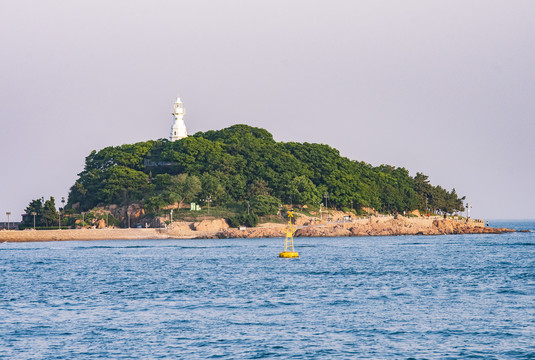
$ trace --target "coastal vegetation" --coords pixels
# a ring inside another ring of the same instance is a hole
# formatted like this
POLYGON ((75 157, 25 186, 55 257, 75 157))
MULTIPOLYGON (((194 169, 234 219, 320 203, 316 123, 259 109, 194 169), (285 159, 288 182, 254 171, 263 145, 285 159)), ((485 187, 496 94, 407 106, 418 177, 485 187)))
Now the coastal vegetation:
MULTIPOLYGON (((163 139, 106 148, 99 151, 93 151, 85 158, 85 167, 70 190, 66 209, 80 213, 102 206, 139 204, 147 215, 157 216, 174 205, 178 208, 191 202, 229 210, 233 214, 246 212, 258 216, 275 215, 280 209, 280 204, 317 207, 321 205, 344 210, 370 208, 385 213, 398 213, 429 209, 436 213, 451 213, 463 210, 463 198, 459 197, 454 189, 449 191, 439 186, 431 185, 426 175, 418 172, 413 178, 405 168, 383 165, 375 167, 364 162, 352 160, 341 156, 338 150, 323 144, 288 142, 277 142, 267 130, 245 125, 235 125, 221 130, 201 132, 174 142, 163 139)), ((42 215, 43 220, 53 222, 54 217, 42 215)), ((32 202, 30 207, 39 205, 32 202)))
POLYGON ((448 214, 463 211, 463 197, 459 197, 454 188, 450 191, 430 183, 427 175, 418 172, 414 177, 404 168, 387 165, 375 166, 341 156, 338 150, 323 144, 288 142, 277 142, 267 130, 245 125, 235 125, 221 130, 201 132, 175 142, 163 139, 111 147, 92 152, 85 158, 85 167, 71 188, 66 206, 57 214, 54 198, 32 200, 26 209, 25 227, 33 227, 33 212, 37 227, 45 228, 61 225, 91 226, 100 221, 109 224, 130 226, 130 221, 125 212, 110 213, 110 208, 136 208, 136 219, 158 217, 175 208, 175 219, 186 216, 191 219, 198 215, 189 211, 191 203, 202 204, 204 209, 199 214, 223 217, 233 226, 240 224, 253 226, 262 220, 277 221, 275 215, 284 213, 288 207, 295 206, 303 211, 333 209, 363 213, 364 209, 384 213, 408 213, 414 211, 448 214))

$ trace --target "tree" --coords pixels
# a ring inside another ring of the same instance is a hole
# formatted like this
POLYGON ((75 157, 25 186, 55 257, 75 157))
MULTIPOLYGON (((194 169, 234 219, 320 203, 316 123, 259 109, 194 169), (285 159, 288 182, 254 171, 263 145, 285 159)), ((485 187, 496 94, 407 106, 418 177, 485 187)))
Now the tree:
POLYGON ((417 173, 414 179, 414 189, 420 196, 420 201, 419 208, 424 211, 426 206, 426 201, 432 194, 432 187, 429 183, 428 176, 418 172, 417 173))
POLYGON ((45 201, 43 211, 43 215, 42 217, 46 225, 46 226, 50 226, 55 225, 58 221, 58 215, 55 204, 55 200, 54 197, 50 197, 50 199, 45 201))
POLYGON ((143 170, 143 164, 144 156, 148 154, 156 142, 154 141, 150 141, 133 144, 127 144, 116 147, 107 147, 97 152, 93 150, 88 157, 86 157, 85 171, 96 170, 103 170, 115 166, 122 166, 137 170, 143 170))
POLYGON ((87 190, 84 186, 80 181, 76 181, 74 185, 70 188, 70 191, 68 199, 67 207, 73 207, 74 204, 79 203, 80 207, 84 208, 88 208, 85 206, 89 201, 87 194, 87 190))
POLYGON ((244 225, 248 227, 253 227, 257 226, 258 222, 258 217, 255 213, 252 213, 248 214, 241 214, 233 216, 230 217, 226 219, 229 226, 232 227, 236 228, 242 225, 244 225))
POLYGON ((321 194, 319 192, 317 188, 310 179, 304 176, 297 176, 289 183, 287 192, 289 196, 292 196, 292 203, 303 205, 308 204, 315 204, 319 202, 321 198, 321 194))
POLYGON ((203 199, 207 199, 209 196, 213 202, 218 203, 225 191, 223 186, 219 179, 224 175, 220 172, 216 172, 216 176, 212 175, 209 173, 204 173, 200 178, 202 190, 200 195, 203 199))
POLYGON ((425 208, 426 200, 429 206, 439 211, 450 212, 462 208, 462 201, 456 193, 430 184, 428 176, 421 173, 412 178, 406 169, 387 165, 375 167, 362 161, 356 161, 340 156, 339 151, 327 145, 290 142, 276 142, 267 130, 244 125, 235 125, 228 128, 216 131, 199 132, 192 136, 173 142, 163 139, 113 147, 107 147, 99 151, 94 151, 86 158, 85 167, 70 190, 68 207, 80 202, 80 210, 84 211, 98 205, 124 204, 135 202, 141 203, 148 211, 155 211, 168 204, 212 197, 212 201, 230 206, 247 200, 256 201, 259 206, 267 199, 259 196, 288 200, 300 205, 320 203, 326 191, 329 195, 329 207, 349 207, 352 201, 356 208, 363 206, 399 212, 425 208))
POLYGON ((181 174, 172 177, 170 187, 171 199, 179 202, 179 206, 185 201, 189 202, 193 200, 198 193, 202 190, 202 186, 200 181, 197 176, 190 176, 187 174, 181 174))
POLYGON ((256 214, 260 216, 269 215, 275 215, 278 211, 278 207, 280 203, 280 200, 274 197, 267 195, 257 195, 251 199, 250 204, 250 210, 256 214))
POLYGON ((247 191, 247 195, 250 199, 258 195, 263 195, 267 196, 270 194, 270 190, 272 190, 268 187, 268 183, 264 180, 259 178, 256 178, 249 186, 247 191))
POLYGON ((98 203, 107 203, 105 204, 116 203, 123 204, 142 199, 144 194, 148 187, 148 174, 122 166, 113 166, 103 171, 100 175, 100 180, 102 184, 97 194, 97 199, 98 203))
POLYGON ((36 200, 32 200, 26 208, 25 213, 29 215, 31 215, 27 217, 26 225, 30 225, 33 224, 33 218, 34 220, 32 213, 33 213, 37 214, 35 215, 36 225, 41 225, 41 220, 43 213, 43 204, 41 199, 34 199, 36 200))

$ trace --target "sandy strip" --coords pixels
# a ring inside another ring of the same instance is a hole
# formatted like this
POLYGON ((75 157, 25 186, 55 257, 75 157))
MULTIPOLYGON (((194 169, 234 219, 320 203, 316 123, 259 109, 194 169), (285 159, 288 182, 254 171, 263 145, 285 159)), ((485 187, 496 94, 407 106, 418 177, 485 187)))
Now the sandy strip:
POLYGON ((15 230, 9 230, 0 231, 0 242, 31 242, 54 241, 89 240, 126 240, 149 239, 168 239, 169 237, 165 229, 72 229, 70 230, 25 230, 21 231, 15 230))

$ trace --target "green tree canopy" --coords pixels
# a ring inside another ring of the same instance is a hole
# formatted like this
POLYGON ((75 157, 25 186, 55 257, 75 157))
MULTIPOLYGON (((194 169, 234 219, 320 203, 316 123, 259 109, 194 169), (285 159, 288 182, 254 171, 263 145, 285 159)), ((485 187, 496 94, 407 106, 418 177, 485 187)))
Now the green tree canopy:
POLYGON ((295 204, 305 205, 308 204, 316 204, 320 202, 321 196, 317 188, 311 180, 305 176, 297 176, 288 184, 287 191, 288 195, 292 197, 292 202, 295 204))
POLYGON ((45 225, 42 223, 43 215, 43 203, 41 199, 36 199, 31 201, 25 209, 25 213, 29 215, 31 215, 25 219, 27 219, 26 225, 29 225, 33 224, 34 217, 31 213, 36 214, 35 217, 35 222, 36 226, 40 226, 45 225))
POLYGON ((255 199, 261 202, 259 196, 272 198, 301 205, 310 204, 316 205, 323 200, 323 194, 328 193, 329 207, 365 206, 389 212, 398 212, 429 208, 439 212, 449 213, 462 210, 462 200, 454 190, 449 191, 439 186, 431 185, 427 176, 419 172, 413 178, 406 169, 387 165, 375 167, 362 161, 356 161, 340 156, 339 151, 327 145, 291 142, 276 142, 267 130, 244 125, 236 125, 216 131, 199 132, 189 137, 173 142, 164 139, 114 147, 107 147, 99 151, 93 151, 86 159, 85 167, 72 187, 69 196, 68 206, 79 204, 82 211, 98 205, 140 203, 148 209, 157 209, 175 202, 201 201, 211 195, 214 204, 236 203, 255 199))
POLYGON ((201 182, 197 176, 192 176, 185 174, 181 174, 171 177, 170 191, 172 200, 177 201, 181 203, 185 201, 188 202, 193 201, 202 189, 201 182))
POLYGON ((251 199, 250 204, 250 210, 256 214, 260 216, 269 215, 276 215, 279 208, 280 200, 274 197, 267 195, 257 195, 251 199))
POLYGON ((58 215, 55 204, 55 200, 54 197, 50 197, 50 199, 45 201, 43 209, 43 213, 42 218, 46 226, 52 226, 57 224, 58 220, 58 215))

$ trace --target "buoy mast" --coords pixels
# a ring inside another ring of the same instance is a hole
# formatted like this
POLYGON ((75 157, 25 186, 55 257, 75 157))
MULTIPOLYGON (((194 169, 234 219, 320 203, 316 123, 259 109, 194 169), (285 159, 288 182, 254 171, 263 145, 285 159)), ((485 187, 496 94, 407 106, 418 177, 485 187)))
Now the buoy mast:
POLYGON ((293 239, 293 233, 297 230, 292 227, 293 210, 288 213, 288 219, 289 217, 287 229, 285 229, 286 234, 284 242, 284 248, 283 252, 279 253, 279 257, 284 258, 296 258, 300 255, 294 250, 293 239))

